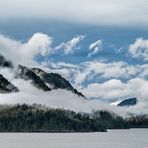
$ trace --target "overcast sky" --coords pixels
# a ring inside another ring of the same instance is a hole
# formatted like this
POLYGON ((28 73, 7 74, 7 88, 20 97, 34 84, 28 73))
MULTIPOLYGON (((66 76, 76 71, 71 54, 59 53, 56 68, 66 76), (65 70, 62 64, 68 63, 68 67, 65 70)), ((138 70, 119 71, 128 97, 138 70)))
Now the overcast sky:
POLYGON ((147 12, 148 6, 148 1, 146 0, 1 0, 0 3, 0 16, 1 22, 3 18, 4 20, 18 18, 28 18, 49 19, 53 19, 83 23, 93 24, 98 25, 108 25, 129 26, 147 26, 148 24, 148 10, 147 12))

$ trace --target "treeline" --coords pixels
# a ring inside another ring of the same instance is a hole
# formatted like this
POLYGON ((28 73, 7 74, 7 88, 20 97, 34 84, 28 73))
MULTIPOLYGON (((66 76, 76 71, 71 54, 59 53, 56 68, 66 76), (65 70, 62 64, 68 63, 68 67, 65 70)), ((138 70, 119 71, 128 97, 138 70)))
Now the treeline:
POLYGON ((130 127, 127 121, 128 120, 123 119, 122 117, 117 115, 117 114, 111 112, 105 111, 97 111, 93 113, 92 112, 93 118, 94 119, 95 119, 97 123, 98 123, 102 126, 107 129, 129 129, 130 127))
POLYGON ((16 105, 18 106, 3 108, 0 112, 0 132, 88 132, 101 131, 103 132, 107 130, 98 124, 95 124, 95 119, 91 119, 88 115, 81 115, 80 113, 76 113, 72 111, 60 109, 39 109, 35 107, 26 105, 16 105))
POLYGON ((148 128, 148 114, 144 115, 140 115, 128 114, 128 117, 124 118, 112 112, 104 111, 98 111, 93 113, 93 119, 95 119, 98 123, 99 121, 100 125, 107 129, 122 129, 139 128, 148 128))
POLYGON ((99 132, 105 132, 107 128, 108 129, 118 129, 139 128, 144 128, 142 127, 148 128, 148 116, 132 116, 131 114, 130 118, 124 119, 121 117, 113 113, 111 113, 107 111, 98 111, 91 114, 77 113, 74 112, 69 110, 59 109, 53 109, 47 108, 43 106, 38 106, 34 105, 30 106, 25 104, 24 105, 6 106, 8 107, 0 106, 0 132, 99 132))
POLYGON ((128 123, 131 128, 148 128, 148 115, 130 115, 130 117, 126 119, 128 123))

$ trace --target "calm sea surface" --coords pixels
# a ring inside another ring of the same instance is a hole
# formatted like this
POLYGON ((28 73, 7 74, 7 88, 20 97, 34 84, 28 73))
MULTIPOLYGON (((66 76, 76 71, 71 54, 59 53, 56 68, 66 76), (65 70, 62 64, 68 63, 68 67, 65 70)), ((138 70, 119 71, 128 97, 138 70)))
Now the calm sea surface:
POLYGON ((132 129, 130 130, 110 130, 106 133, 0 133, 0 148, 148 148, 148 129, 132 129))

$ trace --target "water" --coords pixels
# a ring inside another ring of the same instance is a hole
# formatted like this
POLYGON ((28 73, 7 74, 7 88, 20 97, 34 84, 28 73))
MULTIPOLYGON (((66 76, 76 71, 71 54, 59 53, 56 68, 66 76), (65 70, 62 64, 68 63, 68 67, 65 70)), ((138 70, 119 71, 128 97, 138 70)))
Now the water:
POLYGON ((105 133, 0 133, 0 148, 148 148, 148 129, 133 129, 129 130, 110 130, 109 132, 105 133))

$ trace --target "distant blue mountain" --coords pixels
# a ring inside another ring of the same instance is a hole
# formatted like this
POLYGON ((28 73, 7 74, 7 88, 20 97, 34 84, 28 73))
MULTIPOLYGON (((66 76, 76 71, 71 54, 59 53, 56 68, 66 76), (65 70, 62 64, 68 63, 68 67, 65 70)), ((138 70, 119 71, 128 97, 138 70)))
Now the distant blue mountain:
POLYGON ((132 106, 136 105, 138 101, 137 98, 131 98, 124 100, 120 102, 117 106, 132 106))

